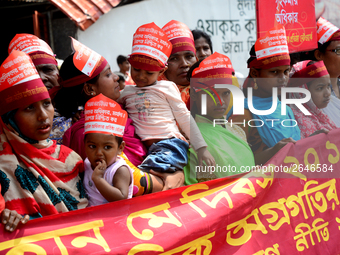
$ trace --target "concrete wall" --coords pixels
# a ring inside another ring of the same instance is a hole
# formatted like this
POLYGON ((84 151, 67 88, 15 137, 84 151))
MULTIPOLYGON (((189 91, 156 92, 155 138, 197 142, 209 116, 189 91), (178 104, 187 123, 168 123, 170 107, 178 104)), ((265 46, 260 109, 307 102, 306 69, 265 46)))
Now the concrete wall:
POLYGON ((211 35, 214 51, 224 54, 230 57, 236 71, 240 72, 246 76, 248 72, 246 62, 249 56, 249 49, 254 42, 256 37, 255 33, 256 29, 255 16, 255 1, 246 0, 247 4, 240 4, 235 0, 171 0, 145 0, 143 1, 113 9, 108 13, 103 16, 95 23, 85 31, 78 30, 78 40, 83 43, 103 56, 108 60, 114 71, 118 69, 116 62, 116 58, 119 54, 128 55, 131 51, 133 34, 139 26, 146 23, 155 22, 159 27, 163 27, 166 23, 173 19, 186 23, 190 29, 201 29, 211 35))

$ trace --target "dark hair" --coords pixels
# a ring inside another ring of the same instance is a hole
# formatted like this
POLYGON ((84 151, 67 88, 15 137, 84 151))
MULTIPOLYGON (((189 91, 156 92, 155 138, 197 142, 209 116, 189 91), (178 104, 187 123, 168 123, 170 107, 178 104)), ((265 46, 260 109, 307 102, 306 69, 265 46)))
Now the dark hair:
POLYGON ((288 54, 290 55, 290 65, 291 67, 295 64, 301 61, 301 52, 294 52, 296 53, 292 53, 288 54))
POLYGON ((193 70, 199 66, 199 64, 204 60, 200 60, 196 62, 190 67, 190 68, 187 74, 186 78, 190 83, 190 80, 192 76, 193 70))
POLYGON ((201 30, 194 30, 190 31, 192 32, 194 39, 194 41, 202 37, 206 40, 210 48, 212 54, 213 52, 213 50, 211 38, 208 34, 201 30))
MULTIPOLYGON (((193 70, 199 66, 199 64, 204 60, 199 60, 191 66, 188 72, 186 77, 189 82, 192 76, 193 70)), ((196 114, 199 112, 197 108, 195 102, 194 104, 194 100, 190 100, 190 111, 191 115, 195 118, 196 114)), ((192 93, 196 93, 191 86, 190 90, 190 94, 192 93)))
POLYGON ((250 57, 248 58, 247 63, 249 66, 249 63, 255 59, 256 59, 255 46, 256 45, 253 45, 249 52, 250 57))
POLYGON ((125 77, 119 74, 116 75, 119 77, 118 82, 125 81, 125 77))
POLYGON ((118 66, 119 64, 123 64, 126 60, 127 62, 127 57, 122 55, 119 55, 117 58, 117 62, 118 66))
MULTIPOLYGON (((54 99, 55 106, 59 113, 67 118, 71 118, 76 111, 77 113, 79 107, 84 107, 85 103, 90 98, 83 92, 84 83, 75 86, 69 87, 64 87, 59 90, 54 99)), ((61 80, 65 81, 75 77, 79 75, 84 75, 81 71, 76 68, 73 62, 73 54, 72 54, 66 58, 63 63, 60 69, 60 76, 61 80)), ((100 76, 98 74, 97 76, 88 81, 87 83, 95 84, 100 76)))
MULTIPOLYGON (((122 143, 123 141, 123 138, 118 136, 114 136, 118 144, 119 147, 122 143)), ((84 138, 84 142, 85 141, 88 134, 85 134, 84 138)))
POLYGON ((328 41, 323 44, 322 44, 318 42, 318 48, 315 49, 311 51, 306 52, 302 52, 300 56, 300 61, 309 60, 318 61, 315 56, 315 51, 318 50, 325 55, 327 47, 331 44, 332 41, 328 41))

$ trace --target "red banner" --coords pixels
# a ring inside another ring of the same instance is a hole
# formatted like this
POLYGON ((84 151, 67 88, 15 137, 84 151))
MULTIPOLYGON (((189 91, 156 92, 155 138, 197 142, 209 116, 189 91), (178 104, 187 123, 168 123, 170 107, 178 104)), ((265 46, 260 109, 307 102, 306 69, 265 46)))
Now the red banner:
POLYGON ((48 254, 211 254, 324 254, 338 254, 340 250, 340 208, 337 193, 340 189, 340 182, 337 178, 340 167, 340 140, 335 138, 340 137, 340 129, 324 134, 317 135, 286 146, 270 160, 266 166, 238 178, 225 178, 180 188, 62 214, 29 221, 25 226, 20 228, 13 233, 5 232, 1 227, 0 248, 1 254, 48 254))
POLYGON ((259 38, 264 36, 268 31, 278 24, 280 24, 284 26, 286 30, 286 35, 290 53, 311 50, 317 48, 316 22, 315 13, 315 5, 314 0, 278 0, 274 1, 260 0, 256 0, 257 30, 257 37, 259 38))

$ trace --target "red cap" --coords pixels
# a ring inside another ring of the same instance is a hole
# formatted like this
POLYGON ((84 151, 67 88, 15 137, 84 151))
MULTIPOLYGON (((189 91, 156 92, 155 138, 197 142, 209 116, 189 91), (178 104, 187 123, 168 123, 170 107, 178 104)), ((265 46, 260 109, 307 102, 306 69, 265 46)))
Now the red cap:
POLYGON ((34 65, 47 64, 51 64, 58 65, 53 52, 49 45, 44 41, 38 38, 37 36, 29 34, 17 34, 11 41, 9 45, 8 51, 9 55, 13 50, 16 50, 24 52, 30 56, 34 64, 34 65))
POLYGON ((339 28, 334 25, 322 17, 320 17, 317 22, 317 39, 320 44, 323 44, 328 41, 340 40, 340 32, 339 28))
POLYGON ((163 29, 172 45, 172 50, 171 54, 174 54, 181 51, 191 51, 195 53, 196 55, 196 52, 194 40, 192 33, 188 27, 184 23, 174 20, 172 20, 166 24, 162 29, 163 29))
POLYGON ((26 53, 20 51, 14 50, 11 53, 2 64, 0 68, 1 77, 0 78, 0 115, 18 108, 49 98, 49 94, 30 58, 26 53))
POLYGON ((86 102, 85 107, 85 134, 94 133, 111 134, 115 136, 123 137, 125 127, 127 120, 127 112, 121 109, 120 105, 116 102, 100 93, 86 102))
POLYGON ((137 29, 133 37, 132 52, 129 58, 130 64, 136 68, 151 71, 158 71, 164 68, 170 55, 172 48, 172 46, 163 30, 156 25, 156 24, 152 22, 141 26, 137 29))

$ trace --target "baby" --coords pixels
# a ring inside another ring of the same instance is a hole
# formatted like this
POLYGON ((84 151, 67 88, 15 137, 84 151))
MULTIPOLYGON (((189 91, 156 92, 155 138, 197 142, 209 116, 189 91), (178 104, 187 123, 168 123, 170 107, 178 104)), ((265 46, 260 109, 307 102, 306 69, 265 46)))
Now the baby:
POLYGON ((177 87, 173 82, 167 81, 157 81, 158 77, 166 71, 166 62, 171 52, 172 46, 163 30, 153 23, 149 23, 138 28, 134 35, 132 53, 129 58, 131 66, 131 77, 137 86, 126 86, 119 100, 125 107, 134 123, 138 135, 149 149, 147 158, 142 163, 139 168, 146 171, 153 170, 161 172, 172 172, 180 170, 186 165, 188 160, 187 151, 189 146, 188 142, 179 130, 176 121, 189 140, 198 154, 199 162, 201 165, 203 159, 207 165, 214 165, 215 161, 207 149, 207 145, 204 140, 195 122, 190 114, 181 98, 180 93, 177 87))
POLYGON ((132 171, 124 159, 119 156, 123 151, 125 144, 122 138, 127 118, 127 113, 120 108, 119 104, 101 94, 89 100, 85 106, 85 149, 87 157, 84 162, 85 166, 84 186, 89 198, 89 206, 93 206, 124 199, 132 197, 133 191, 133 178, 132 171))

